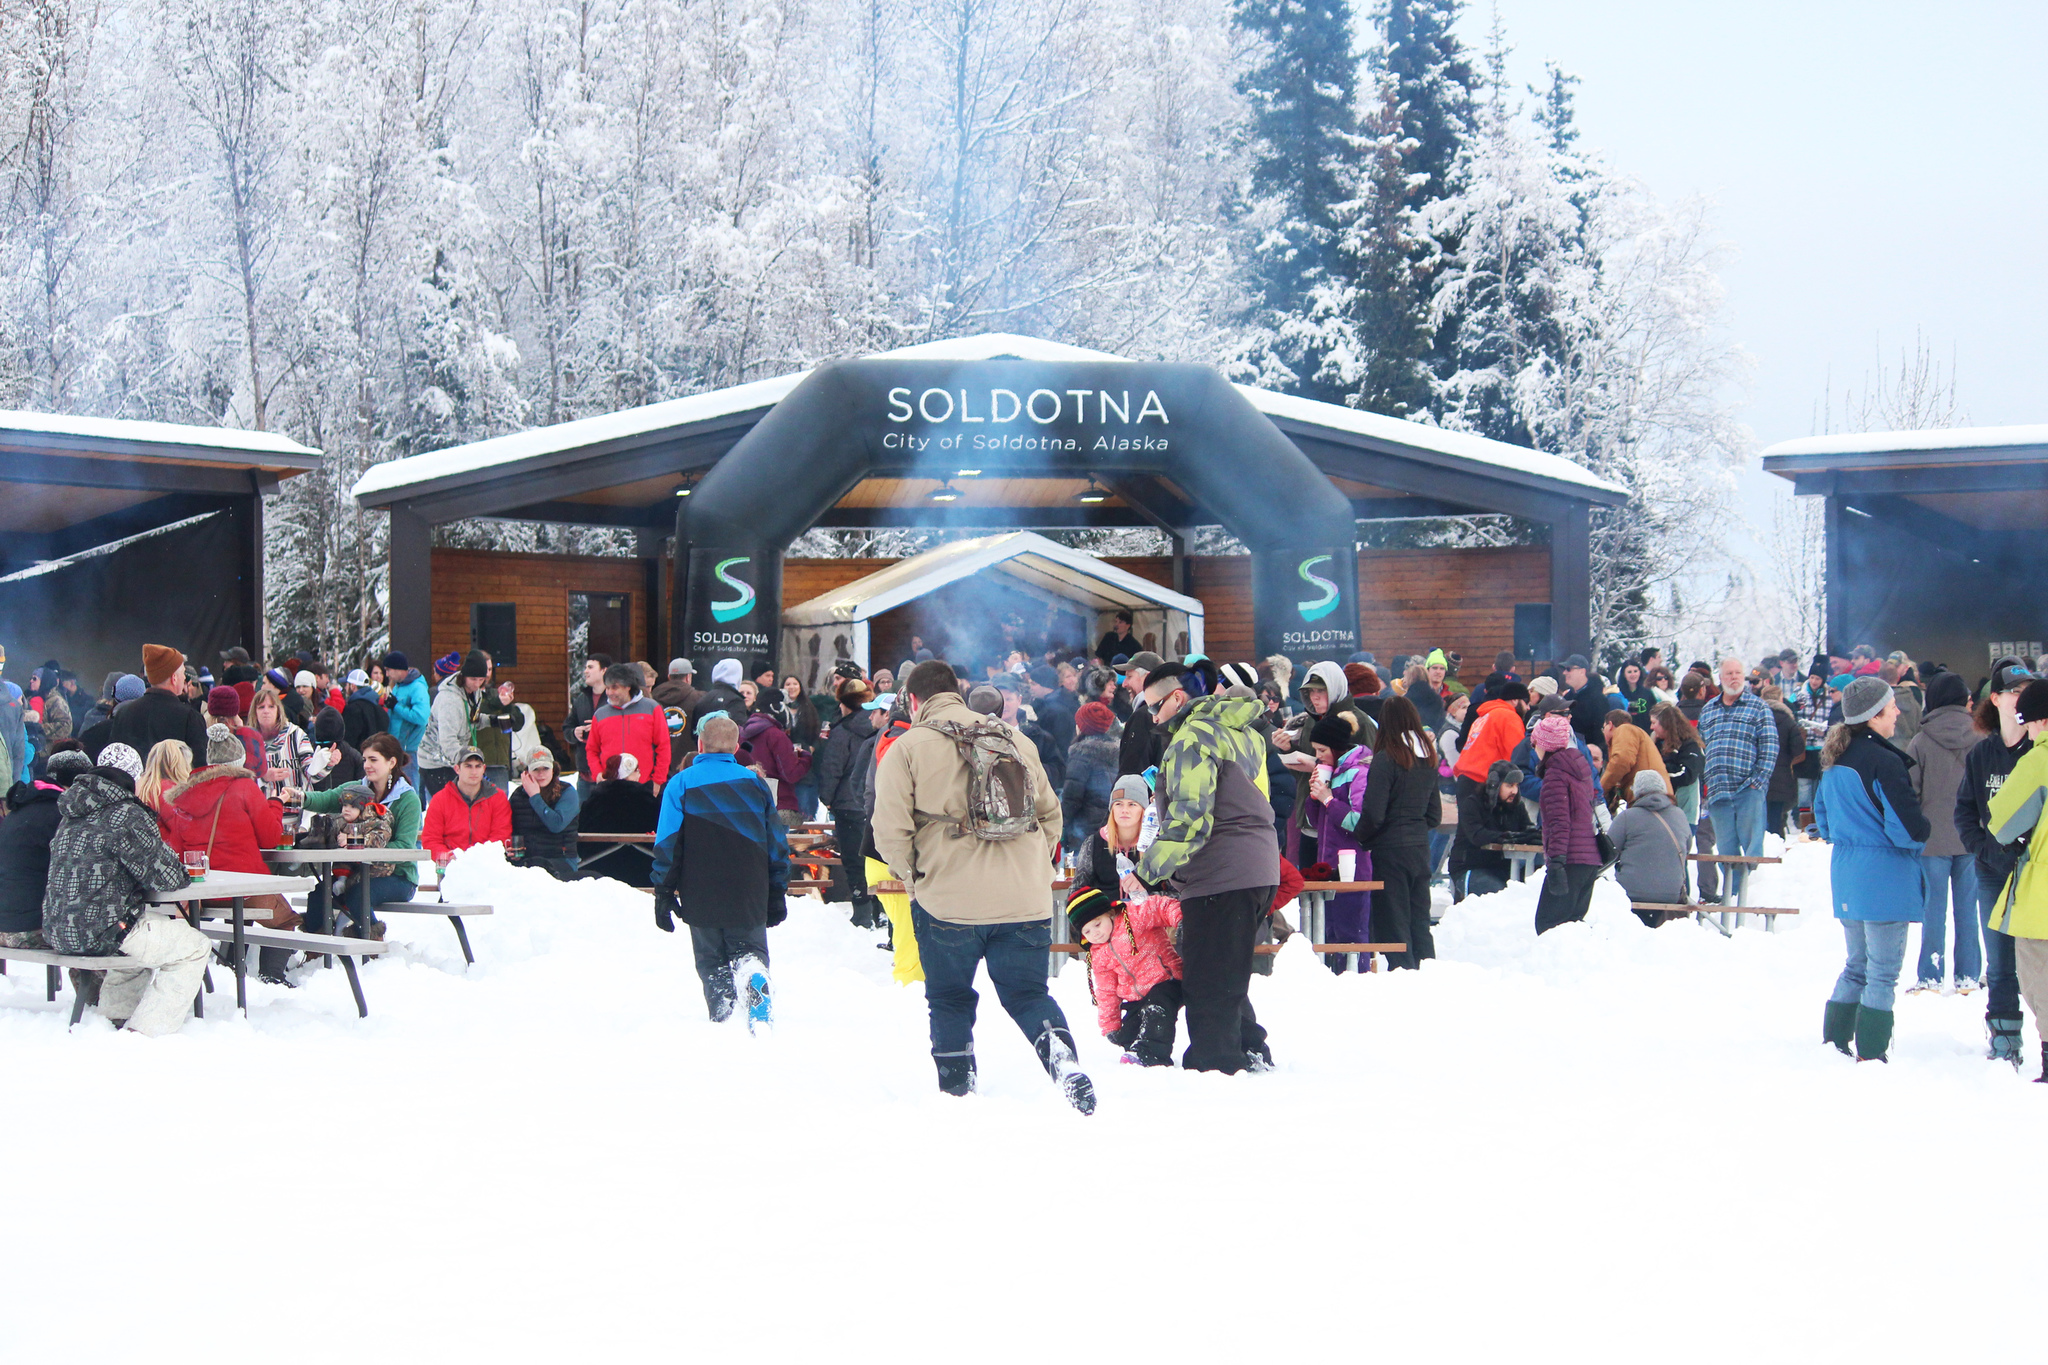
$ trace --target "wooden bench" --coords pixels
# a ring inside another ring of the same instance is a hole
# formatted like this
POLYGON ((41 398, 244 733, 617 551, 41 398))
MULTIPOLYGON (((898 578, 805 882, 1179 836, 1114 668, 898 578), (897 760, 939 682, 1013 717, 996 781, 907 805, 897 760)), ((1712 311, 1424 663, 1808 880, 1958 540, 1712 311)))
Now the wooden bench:
MULTIPOLYGON (((1738 878, 1731 873, 1728 879, 1735 884, 1736 905, 1717 904, 1706 907, 1697 906, 1691 907, 1698 913, 1719 913, 1722 917, 1721 929, 1725 937, 1732 931, 1734 916, 1750 912, 1747 903, 1750 879, 1746 874, 1738 878)), ((1744 855, 1687 854, 1688 861, 1700 864, 1734 866, 1747 870, 1762 865, 1782 864, 1782 858, 1744 855)), ((1774 932, 1776 920, 1766 916, 1765 923, 1767 932, 1774 932)))
POLYGON ((1766 917, 1766 927, 1775 926, 1775 916, 1800 914, 1798 908, 1706 905, 1695 903, 1671 903, 1633 902, 1631 908, 1638 912, 1659 912, 1682 915, 1691 913, 1699 922, 1711 924, 1725 937, 1733 936, 1728 926, 1708 920, 1707 915, 1735 916, 1740 915, 1756 915, 1766 917))
MULTIPOLYGON (((475 960, 462 920, 464 916, 476 917, 494 914, 494 907, 488 904, 470 903, 463 904, 415 899, 408 902, 383 903, 372 907, 372 915, 428 915, 448 918, 454 929, 467 964, 473 965, 475 960)), ((299 894, 288 897, 293 909, 302 911, 307 907, 306 895, 299 894)))
MULTIPOLYGON (((245 951, 249 948, 275 948, 290 952, 303 952, 311 956, 337 957, 341 959, 361 1018, 367 1016, 367 1006, 354 960, 382 955, 392 947, 384 941, 282 930, 273 930, 251 926, 242 932, 245 951)), ((209 921, 201 927, 201 932, 216 942, 233 943, 234 929, 209 921)), ((245 970, 244 964, 236 964, 238 970, 245 970)))
POLYGON ((475 961, 463 922, 463 916, 486 916, 494 914, 493 905, 477 903, 462 904, 447 902, 415 900, 380 904, 373 907, 372 915, 418 915, 439 916, 447 918, 454 929, 467 964, 473 965, 475 961))
MULTIPOLYGON (((151 970, 147 964, 125 955, 95 956, 67 955, 54 950, 0 947, 0 976, 5 974, 5 961, 17 961, 44 966, 46 970, 47 1001, 54 1002, 63 979, 61 969, 103 972, 114 970, 151 970)), ((82 1017, 87 998, 79 993, 75 998, 69 1022, 74 1027, 82 1017)), ((195 1014, 203 1017, 203 994, 210 986, 210 980, 195 999, 195 1014)))

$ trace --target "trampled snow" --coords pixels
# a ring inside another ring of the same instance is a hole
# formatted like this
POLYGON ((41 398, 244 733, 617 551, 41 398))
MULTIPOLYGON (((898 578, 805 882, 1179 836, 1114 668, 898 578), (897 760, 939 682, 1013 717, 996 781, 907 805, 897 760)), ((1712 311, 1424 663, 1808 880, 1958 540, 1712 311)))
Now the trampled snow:
POLYGON ((94 1016, 67 1035, 68 993, 46 1005, 38 969, 0 980, 0 1039, 8 1061, 7 1356, 75 1360, 1088 1360, 1885 1361, 1962 1351, 2021 1361, 2040 1339, 2031 1293, 2047 1196, 2030 1172, 2048 1121, 2048 1092, 1983 1059, 1982 996, 1902 996, 1892 1064, 1855 1065, 1819 1043, 1820 1006, 1839 967, 1841 933, 1825 912, 1827 849, 1801 845, 1756 877, 1756 903, 1802 907, 1780 932, 1641 926, 1604 881, 1588 923, 1533 937, 1534 883, 1452 908, 1438 932, 1440 958, 1418 973, 1332 978, 1296 940, 1252 991, 1281 1065, 1270 1075, 1229 1078, 1124 1067, 1096 1033, 1078 965, 1055 980, 1102 1098, 1092 1120, 1065 1108, 983 982, 979 1096, 953 1101, 934 1092, 921 989, 891 984, 885 954, 836 907, 799 897, 772 941, 777 1022, 771 1037, 706 1022, 685 936, 657 932, 646 895, 605 881, 562 886, 480 849, 450 870, 450 896, 494 902, 500 913, 468 922, 480 962, 466 970, 445 921, 394 919, 397 950, 363 970, 372 1016, 357 1020, 340 970, 302 971, 296 992, 255 983, 244 1020, 218 967, 208 1017, 168 1040, 119 1035, 94 1016))

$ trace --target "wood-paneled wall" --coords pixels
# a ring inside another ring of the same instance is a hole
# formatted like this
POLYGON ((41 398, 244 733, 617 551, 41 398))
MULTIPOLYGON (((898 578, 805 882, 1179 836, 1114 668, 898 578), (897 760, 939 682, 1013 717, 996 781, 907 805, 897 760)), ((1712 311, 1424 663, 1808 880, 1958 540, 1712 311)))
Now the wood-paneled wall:
MULTIPOLYGON (((1361 630, 1365 646, 1381 659, 1441 646, 1464 654, 1463 679, 1472 683, 1486 674, 1494 651, 1511 646, 1514 604, 1549 601, 1549 553, 1543 546, 1518 548, 1370 551, 1359 554, 1361 630)), ((645 631, 646 568, 640 560, 437 549, 433 551, 433 626, 436 651, 468 647, 470 603, 488 601, 517 603, 521 667, 504 671, 525 691, 539 689, 551 707, 565 687, 569 592, 633 593, 634 655, 663 668, 645 631)), ((1219 660, 1248 660, 1253 645, 1249 557, 1192 557, 1192 594, 1204 602, 1207 652, 1219 660)), ((895 563, 888 559, 786 559, 783 568, 784 602, 795 605, 895 563)), ((1108 562, 1153 583, 1171 584, 1169 558, 1112 558, 1108 562)))

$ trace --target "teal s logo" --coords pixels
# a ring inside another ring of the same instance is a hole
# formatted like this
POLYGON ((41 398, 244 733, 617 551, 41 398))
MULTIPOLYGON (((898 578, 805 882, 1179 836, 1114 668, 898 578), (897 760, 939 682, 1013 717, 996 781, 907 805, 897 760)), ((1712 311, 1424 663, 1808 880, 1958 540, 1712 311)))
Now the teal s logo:
POLYGON ((1302 618, 1306 622, 1316 622, 1334 611, 1340 599, 1340 591, 1337 584, 1312 572, 1316 566, 1332 562, 1335 557, 1327 554, 1303 560, 1298 569, 1299 577, 1305 582, 1321 589, 1323 596, 1296 604, 1302 618))
POLYGON ((710 607, 714 619, 721 623, 729 622, 747 614, 752 609, 757 595, 751 585, 728 575, 727 570, 733 566, 746 564, 749 557, 742 556, 721 560, 713 570, 716 580, 740 594, 736 599, 724 602, 711 602, 710 607))

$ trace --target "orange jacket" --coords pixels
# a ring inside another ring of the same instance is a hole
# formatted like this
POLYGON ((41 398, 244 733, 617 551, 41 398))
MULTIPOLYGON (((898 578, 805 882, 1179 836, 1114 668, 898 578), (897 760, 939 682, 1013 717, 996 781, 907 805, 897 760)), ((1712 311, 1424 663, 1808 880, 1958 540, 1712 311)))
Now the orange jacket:
POLYGON ((1524 721, 1515 701, 1495 698, 1482 704, 1453 772, 1454 776, 1467 777, 1483 785, 1493 762, 1510 760, 1525 735, 1524 721))

